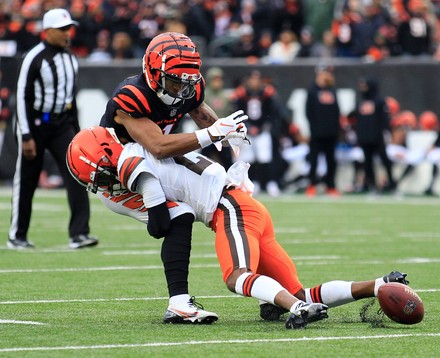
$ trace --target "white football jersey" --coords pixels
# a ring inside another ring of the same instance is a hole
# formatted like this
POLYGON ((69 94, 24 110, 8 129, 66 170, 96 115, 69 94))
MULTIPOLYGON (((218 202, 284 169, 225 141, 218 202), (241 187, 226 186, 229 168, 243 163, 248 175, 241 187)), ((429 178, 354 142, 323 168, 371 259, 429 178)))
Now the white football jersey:
POLYGON ((235 184, 230 179, 223 166, 196 152, 191 152, 179 157, 163 159, 159 160, 155 158, 140 145, 136 143, 129 143, 124 146, 118 164, 118 172, 125 161, 132 157, 140 157, 145 158, 130 172, 127 182, 129 190, 134 190, 133 185, 140 173, 146 172, 151 174, 160 181, 164 192, 167 199, 171 201, 178 201, 186 203, 194 209, 196 213, 196 221, 200 221, 208 225, 212 219, 214 213, 217 208, 224 187, 229 184, 235 184))

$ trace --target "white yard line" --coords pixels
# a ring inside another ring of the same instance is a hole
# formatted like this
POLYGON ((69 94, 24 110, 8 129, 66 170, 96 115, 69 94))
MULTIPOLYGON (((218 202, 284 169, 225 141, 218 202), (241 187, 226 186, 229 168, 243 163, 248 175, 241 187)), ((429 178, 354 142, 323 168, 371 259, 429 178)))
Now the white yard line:
POLYGON ((12 352, 35 351, 49 351, 72 350, 93 350, 98 349, 131 348, 156 347, 176 346, 215 345, 238 344, 263 343, 281 343, 304 342, 332 341, 341 340, 361 340, 384 339, 412 338, 423 337, 440 337, 440 333, 434 333, 418 334, 397 334, 383 335, 361 336, 339 336, 317 337, 288 338, 278 339, 266 339, 222 340, 200 341, 166 342, 158 342, 131 344, 114 344, 102 345, 80 346, 37 347, 24 347, 4 348, 0 349, 0 352, 12 352))
MULTIPOLYGON (((21 273, 73 272, 113 271, 140 270, 163 269, 163 265, 149 265, 147 266, 114 266, 94 267, 62 268, 23 269, 0 269, 0 274, 21 273)), ((384 260, 361 260, 355 261, 351 264, 362 265, 379 265, 392 262, 400 264, 435 264, 440 262, 440 258, 432 258, 410 257, 401 259, 382 261, 384 260)), ((345 260, 343 256, 336 256, 331 255, 327 256, 304 256, 292 257, 296 264, 297 265, 339 265, 341 260, 345 260)), ((195 264, 191 265, 191 269, 219 268, 219 263, 213 264, 195 264)), ((215 254, 205 254, 201 255, 193 255, 193 257, 206 258, 215 258, 215 254)), ((112 255, 133 255, 137 253, 130 251, 123 251, 112 255)), ((109 251, 106 255, 110 255, 109 251)))
POLYGON ((46 325, 45 323, 30 321, 24 321, 12 320, 8 320, 0 319, 0 324, 14 324, 31 325, 46 325))
MULTIPOLYGON (((107 298, 85 299, 72 299, 66 300, 59 299, 53 300, 38 300, 16 301, 0 301, 0 305, 28 304, 40 304, 63 303, 88 303, 107 302, 130 301, 147 301, 164 300, 168 300, 168 297, 141 297, 127 298, 123 297, 121 298, 107 298)), ((197 298, 204 299, 217 299, 236 298, 240 298, 243 296, 235 295, 230 295, 208 296, 197 296, 197 298)))
MULTIPOLYGON (((163 300, 167 300, 170 298, 163 296, 165 297, 132 297, 110 298, 81 299, 65 299, 43 300, 37 300, 15 301, 0 301, 0 305, 33 304, 42 304, 65 303, 92 303, 107 302, 130 301, 146 301, 163 300)), ((230 299, 243 298, 239 295, 225 295, 203 296, 197 296, 197 298, 204 299, 230 299)), ((440 289, 432 288, 430 289, 416 289, 415 291, 419 293, 436 293, 440 292, 440 289)))
MULTIPOLYGON (((144 270, 159 269, 163 270, 163 265, 150 265, 148 266, 114 266, 100 267, 64 268, 38 269, 4 269, 0 270, 0 274, 5 273, 36 273, 59 272, 81 272, 104 271, 109 271, 140 270, 144 270)), ((218 268, 219 266, 218 264, 208 265, 210 264, 204 265, 191 265, 191 268, 218 268)))

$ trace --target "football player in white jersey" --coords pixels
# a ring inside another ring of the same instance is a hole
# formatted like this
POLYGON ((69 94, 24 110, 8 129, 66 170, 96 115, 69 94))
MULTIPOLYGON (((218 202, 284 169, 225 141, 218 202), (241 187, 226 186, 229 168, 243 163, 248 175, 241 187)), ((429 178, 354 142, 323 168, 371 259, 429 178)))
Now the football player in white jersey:
MULTIPOLYGON (((178 205, 184 202, 193 208, 196 220, 202 222, 216 232, 216 251, 223 274, 223 278, 229 290, 238 294, 259 299, 261 305, 260 316, 267 320, 278 320, 284 312, 291 312, 286 321, 286 327, 292 329, 305 327, 308 323, 326 318, 328 305, 333 307, 363 298, 376 296, 379 286, 387 282, 399 282, 407 284, 406 275, 399 272, 393 272, 377 279, 363 282, 331 281, 309 289, 304 289, 297 275, 296 267, 288 255, 275 239, 274 227, 268 210, 258 201, 251 197, 253 186, 248 177, 249 165, 241 161, 237 162, 227 171, 219 164, 198 153, 192 152, 180 157, 158 160, 137 143, 131 143, 124 146, 114 143, 111 155, 118 158, 118 177, 113 176, 109 186, 104 179, 95 181, 100 183, 102 191, 98 191, 101 201, 113 211, 134 217, 146 223, 160 221, 167 222, 168 202, 171 201, 178 205), (161 215, 156 217, 157 210, 140 216, 124 205, 115 193, 111 194, 115 183, 139 195, 145 208, 165 207, 161 215)), ((76 175, 79 182, 84 182, 102 172, 99 163, 101 158, 92 154, 88 161, 94 164, 89 171, 82 165, 82 172, 76 175)), ((73 150, 79 146, 73 145, 68 155, 77 163, 77 156, 92 152, 93 143, 84 143, 90 150, 73 150)))

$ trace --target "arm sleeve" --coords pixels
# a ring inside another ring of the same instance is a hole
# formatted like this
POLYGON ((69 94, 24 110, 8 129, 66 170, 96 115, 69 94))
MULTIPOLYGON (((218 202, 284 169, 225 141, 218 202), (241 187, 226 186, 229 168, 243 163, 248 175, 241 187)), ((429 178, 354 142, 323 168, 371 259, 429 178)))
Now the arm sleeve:
POLYGON ((29 120, 27 110, 27 104, 26 93, 30 91, 33 92, 32 88, 33 86, 34 79, 32 76, 33 71, 37 71, 33 67, 33 58, 27 55, 24 59, 20 69, 19 77, 17 83, 16 101, 17 115, 18 128, 21 135, 31 135, 30 130, 29 120))

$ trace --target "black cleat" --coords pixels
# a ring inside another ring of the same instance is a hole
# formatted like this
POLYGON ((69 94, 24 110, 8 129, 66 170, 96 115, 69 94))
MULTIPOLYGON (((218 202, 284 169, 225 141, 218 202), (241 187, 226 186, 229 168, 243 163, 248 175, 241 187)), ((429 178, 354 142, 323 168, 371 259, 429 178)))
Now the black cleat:
POLYGON ((71 238, 70 237, 69 248, 74 249, 78 249, 86 247, 91 247, 96 246, 99 242, 97 238, 87 235, 89 234, 86 234, 82 235, 78 235, 71 238))
POLYGON ((299 301, 296 306, 294 310, 286 321, 285 325, 287 329, 301 329, 306 327, 308 323, 315 322, 323 319, 328 318, 327 310, 329 306, 319 303, 307 303, 299 301))
POLYGON ((396 282, 406 285, 410 284, 408 283, 410 282, 406 280, 407 273, 402 273, 398 271, 392 271, 390 274, 383 276, 383 279, 385 283, 396 282))
POLYGON ((26 239, 21 239, 15 238, 17 239, 8 239, 7 243, 7 247, 11 249, 19 249, 17 250, 26 249, 33 249, 34 247, 34 245, 26 239))
POLYGON ((260 305, 260 316, 263 320, 270 321, 277 321, 281 320, 283 314, 284 314, 289 311, 287 310, 272 304, 268 303, 265 303, 260 305))

